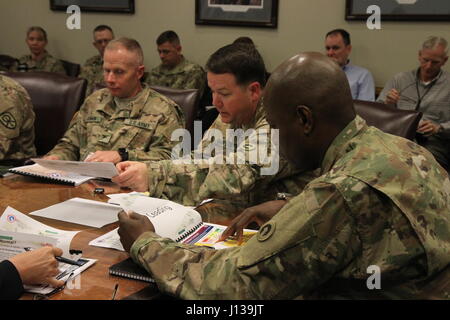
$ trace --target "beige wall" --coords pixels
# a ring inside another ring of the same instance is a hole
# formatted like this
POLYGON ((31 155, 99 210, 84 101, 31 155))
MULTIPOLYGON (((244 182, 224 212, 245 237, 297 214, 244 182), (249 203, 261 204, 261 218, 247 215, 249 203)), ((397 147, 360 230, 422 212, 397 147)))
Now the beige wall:
POLYGON ((382 22, 382 30, 371 31, 366 28, 365 21, 349 22, 344 20, 345 0, 280 0, 279 15, 279 25, 277 29, 244 28, 208 26, 196 26, 194 22, 195 9, 194 0, 136 0, 136 15, 82 13, 82 29, 73 31, 66 29, 67 13, 50 11, 48 0, 1 0, 0 5, 0 27, 1 32, 0 53, 19 56, 28 52, 24 40, 27 27, 33 25, 39 25, 45 28, 49 34, 49 52, 57 57, 82 64, 89 57, 96 53, 91 44, 91 31, 98 24, 110 24, 118 35, 124 35, 133 37, 140 41, 145 51, 147 68, 158 64, 158 58, 154 41, 161 31, 173 29, 180 35, 185 54, 187 58, 203 65, 211 53, 222 45, 232 42, 236 37, 245 35, 253 38, 266 61, 268 71, 272 69, 285 59, 300 51, 323 51, 323 35, 331 29, 339 27, 347 29, 352 35, 353 48, 352 62, 372 70, 377 86, 382 86, 395 72, 416 68, 417 62, 417 51, 424 38, 429 35, 440 35, 450 40, 450 23, 413 22, 382 22))

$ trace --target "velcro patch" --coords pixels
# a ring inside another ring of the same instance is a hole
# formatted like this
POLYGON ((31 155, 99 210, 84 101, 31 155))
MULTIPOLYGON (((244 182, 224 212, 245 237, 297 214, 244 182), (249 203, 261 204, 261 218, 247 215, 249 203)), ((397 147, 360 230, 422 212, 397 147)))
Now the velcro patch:
POLYGON ((1 124, 7 128, 12 130, 16 129, 17 125, 17 122, 14 116, 9 112, 5 112, 1 114, 0 115, 0 124, 1 124))

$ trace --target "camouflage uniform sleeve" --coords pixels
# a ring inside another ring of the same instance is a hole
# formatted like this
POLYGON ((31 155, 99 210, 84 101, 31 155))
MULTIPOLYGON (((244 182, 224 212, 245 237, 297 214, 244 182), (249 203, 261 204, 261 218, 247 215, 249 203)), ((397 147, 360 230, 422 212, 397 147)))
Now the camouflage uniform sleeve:
POLYGON ((145 233, 135 241, 130 252, 132 259, 148 270, 162 291, 186 299, 291 299, 309 293, 323 284, 350 263, 361 250, 361 244, 356 232, 355 222, 349 214, 345 201, 334 185, 322 183, 310 185, 302 194, 292 200, 271 220, 260 228, 260 231, 241 247, 219 250, 180 244, 167 239, 161 238, 152 232, 145 233))
POLYGON ((189 76, 190 80, 186 83, 186 88, 184 89, 198 89, 200 94, 199 95, 201 96, 204 90, 206 83, 206 74, 202 67, 198 66, 195 66, 189 76))
POLYGON ((58 156, 60 160, 75 161, 80 160, 80 149, 81 143, 83 143, 82 139, 86 140, 86 125, 84 121, 85 110, 86 108, 86 102, 81 108, 74 116, 71 121, 68 128, 63 137, 59 140, 57 144, 52 150, 47 153, 47 156, 58 156))
POLYGON ((29 94, 22 88, 17 85, 14 89, 8 88, 6 94, 1 93, 2 98, 0 110, 0 159, 25 159, 36 155, 34 143, 34 124, 35 116, 29 94))
POLYGON ((269 149, 270 140, 260 138, 266 131, 255 131, 243 140, 234 153, 222 154, 221 150, 225 151, 228 147, 221 131, 210 128, 201 143, 203 151, 196 150, 187 160, 165 161, 148 164, 149 193, 152 197, 164 197, 188 205, 197 205, 201 200, 209 198, 232 199, 237 196, 242 196, 253 188, 258 181, 264 180, 264 183, 268 183, 277 177, 279 161, 273 161, 268 164, 270 158, 262 158, 260 151, 269 149), (215 137, 215 143, 209 143, 211 137, 215 137), (257 159, 253 161, 249 161, 253 154, 257 159))

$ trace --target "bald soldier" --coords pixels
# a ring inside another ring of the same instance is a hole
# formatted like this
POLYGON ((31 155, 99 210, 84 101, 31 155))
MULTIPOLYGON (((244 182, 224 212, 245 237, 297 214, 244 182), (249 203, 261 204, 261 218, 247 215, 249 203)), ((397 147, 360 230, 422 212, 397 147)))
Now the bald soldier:
POLYGON ((46 159, 55 160, 80 160, 117 163, 121 161, 130 160, 142 161, 147 160, 155 161, 170 158, 172 147, 171 135, 174 130, 185 127, 181 109, 172 101, 150 89, 146 85, 142 86, 140 80, 144 73, 143 52, 137 40, 122 38, 110 42, 105 50, 104 59, 104 75, 107 88, 97 91, 87 98, 80 110, 74 117, 65 135, 53 149, 47 154, 46 159))
POLYGON ((84 78, 88 81, 88 84, 86 94, 87 96, 94 92, 96 88, 96 85, 101 86, 106 86, 103 75, 103 58, 106 46, 114 39, 114 34, 112 28, 106 25, 99 25, 94 29, 93 34, 94 39, 93 46, 97 49, 99 54, 92 57, 87 60, 81 69, 79 77, 84 78))
POLYGON ((0 75, 0 160, 18 160, 27 159, 36 155, 34 143, 34 124, 35 116, 30 98, 26 90, 13 79, 0 75))
POLYGON ((223 250, 217 250, 180 244, 158 236, 147 218, 133 213, 129 216, 123 212, 119 214, 121 241, 135 262, 146 268, 162 291, 186 299, 292 299, 297 297, 310 298, 444 298, 450 291, 442 288, 433 291, 432 281, 450 262, 450 238, 449 227, 450 179, 427 150, 408 140, 384 133, 373 127, 368 127, 363 119, 355 115, 351 93, 345 74, 332 60, 318 53, 305 53, 293 57, 285 62, 272 73, 266 88, 264 101, 268 120, 272 127, 279 129, 281 152, 297 167, 308 170, 319 166, 322 175, 309 183, 301 194, 287 202, 275 205, 270 203, 243 213, 239 219, 255 219, 263 223, 258 233, 242 246, 223 250), (377 288, 371 278, 373 270, 377 270, 381 285, 377 288))

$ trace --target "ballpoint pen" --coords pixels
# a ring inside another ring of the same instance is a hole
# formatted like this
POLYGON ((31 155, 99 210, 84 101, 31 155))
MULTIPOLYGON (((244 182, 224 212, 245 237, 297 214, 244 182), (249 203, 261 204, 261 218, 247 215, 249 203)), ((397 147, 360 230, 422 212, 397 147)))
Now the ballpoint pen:
POLYGON ((115 286, 111 300, 115 300, 115 297, 119 286, 118 282, 115 286))
MULTIPOLYGON (((65 258, 60 256, 56 256, 55 259, 60 262, 66 263, 72 265, 83 266, 84 262, 80 262, 73 260, 65 258)), ((33 250, 31 249, 33 248, 28 247, 25 247, 24 250, 28 252, 33 250)))

